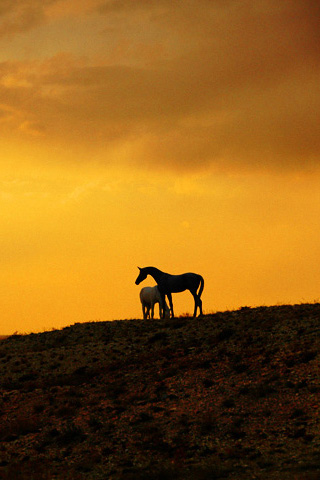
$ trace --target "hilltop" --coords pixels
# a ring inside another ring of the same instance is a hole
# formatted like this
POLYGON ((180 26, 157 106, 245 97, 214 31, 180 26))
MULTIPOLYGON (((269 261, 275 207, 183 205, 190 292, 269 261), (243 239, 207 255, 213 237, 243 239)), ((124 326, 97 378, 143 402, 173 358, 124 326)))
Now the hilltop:
POLYGON ((0 342, 1 387, 0 412, 0 479, 77 479, 140 480, 271 479, 317 480, 320 474, 319 381, 319 337, 320 303, 254 308, 245 307, 235 311, 220 312, 197 319, 181 318, 166 320, 129 320, 76 324, 65 329, 36 334, 12 336, 0 342))

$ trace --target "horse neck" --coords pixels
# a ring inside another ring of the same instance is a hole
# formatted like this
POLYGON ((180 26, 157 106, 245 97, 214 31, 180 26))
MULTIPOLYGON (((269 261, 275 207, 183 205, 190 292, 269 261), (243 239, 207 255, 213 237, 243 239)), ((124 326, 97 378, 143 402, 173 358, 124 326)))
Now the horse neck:
POLYGON ((149 275, 153 277, 156 282, 158 283, 159 280, 164 273, 158 269, 154 267, 147 267, 147 271, 149 275))

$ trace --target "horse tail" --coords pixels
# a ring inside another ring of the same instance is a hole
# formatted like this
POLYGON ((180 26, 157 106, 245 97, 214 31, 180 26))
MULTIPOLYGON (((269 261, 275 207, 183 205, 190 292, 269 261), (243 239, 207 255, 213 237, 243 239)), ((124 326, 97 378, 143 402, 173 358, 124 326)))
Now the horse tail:
POLYGON ((204 288, 204 278, 200 275, 199 274, 200 280, 200 289, 199 287, 198 297, 200 298, 204 288))

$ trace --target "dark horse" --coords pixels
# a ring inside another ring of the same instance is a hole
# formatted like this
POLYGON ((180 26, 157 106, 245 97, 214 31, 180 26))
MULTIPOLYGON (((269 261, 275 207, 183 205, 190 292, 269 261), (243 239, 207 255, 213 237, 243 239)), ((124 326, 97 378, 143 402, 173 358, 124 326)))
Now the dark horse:
POLYGON ((154 267, 148 267, 142 268, 138 267, 140 272, 135 282, 136 285, 145 280, 148 275, 152 276, 156 282, 162 299, 163 305, 165 304, 165 296, 167 296, 170 306, 172 319, 174 316, 172 298, 172 293, 176 293, 188 290, 190 291, 194 298, 195 304, 194 313, 193 317, 196 317, 197 309, 199 306, 200 315, 202 315, 202 300, 200 299, 204 286, 204 280, 201 275, 193 273, 186 273, 179 275, 172 275, 164 272, 154 267), (197 294, 198 287, 199 289, 197 294))

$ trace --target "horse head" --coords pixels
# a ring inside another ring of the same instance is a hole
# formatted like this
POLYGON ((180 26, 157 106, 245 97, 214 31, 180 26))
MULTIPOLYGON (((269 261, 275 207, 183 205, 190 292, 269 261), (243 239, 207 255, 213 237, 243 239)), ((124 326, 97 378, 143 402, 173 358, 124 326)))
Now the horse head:
POLYGON ((146 279, 148 274, 144 271, 145 270, 140 268, 140 267, 137 268, 141 271, 140 272, 135 282, 136 285, 140 284, 142 281, 146 279))

